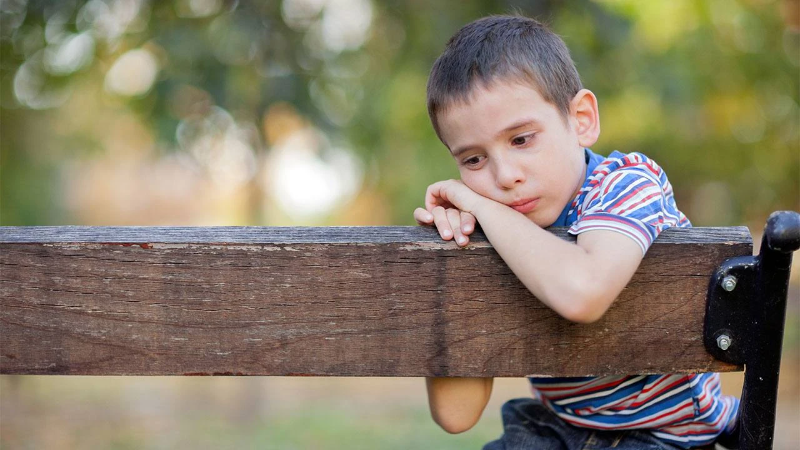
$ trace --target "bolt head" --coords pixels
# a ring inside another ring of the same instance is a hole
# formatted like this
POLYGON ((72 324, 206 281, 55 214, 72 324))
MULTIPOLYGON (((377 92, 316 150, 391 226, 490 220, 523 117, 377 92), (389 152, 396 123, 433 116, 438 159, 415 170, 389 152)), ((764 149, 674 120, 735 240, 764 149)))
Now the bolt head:
POLYGON ((730 292, 734 290, 736 286, 737 282, 737 278, 733 275, 729 275, 724 277, 721 283, 722 286, 724 290, 730 292))
POLYGON ((727 335, 721 335, 717 337, 717 343, 719 348, 724 351, 728 349, 732 343, 732 339, 727 335))

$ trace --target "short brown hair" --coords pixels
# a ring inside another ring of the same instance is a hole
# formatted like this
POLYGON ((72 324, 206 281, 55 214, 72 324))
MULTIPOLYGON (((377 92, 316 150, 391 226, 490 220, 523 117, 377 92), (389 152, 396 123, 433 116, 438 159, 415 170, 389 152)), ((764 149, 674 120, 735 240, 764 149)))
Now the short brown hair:
POLYGON ((436 115, 456 101, 467 101, 476 83, 487 85, 498 79, 512 79, 532 83, 545 100, 558 108, 564 118, 568 117, 570 101, 582 87, 578 72, 562 39, 543 24, 530 17, 497 15, 485 17, 470 23, 459 30, 448 42, 444 51, 434 63, 427 83, 427 103, 429 116, 437 135, 441 137, 436 115))

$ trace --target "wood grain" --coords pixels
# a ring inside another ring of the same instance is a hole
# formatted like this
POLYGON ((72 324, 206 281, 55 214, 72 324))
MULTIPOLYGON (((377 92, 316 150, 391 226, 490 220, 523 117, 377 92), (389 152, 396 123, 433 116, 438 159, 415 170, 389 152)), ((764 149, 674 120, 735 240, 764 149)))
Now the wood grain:
MULTIPOLYGON (((432 229, 419 227, 338 227, 296 228, 239 227, 167 228, 145 227, 1 227, 0 238, 0 374, 444 376, 590 375, 741 370, 712 358, 703 348, 701 333, 709 276, 725 258, 752 254, 752 240, 745 227, 666 230, 652 246, 634 278, 601 321, 585 326, 565 321, 535 299, 517 279, 478 231, 467 249, 440 240, 432 229)), ((556 235, 570 240, 564 229, 554 229, 556 235)))

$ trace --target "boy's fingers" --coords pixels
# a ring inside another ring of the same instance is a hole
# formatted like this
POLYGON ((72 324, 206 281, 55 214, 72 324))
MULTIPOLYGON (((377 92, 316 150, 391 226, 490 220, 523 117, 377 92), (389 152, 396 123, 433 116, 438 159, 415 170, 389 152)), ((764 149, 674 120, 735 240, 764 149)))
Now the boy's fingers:
POLYGON ((466 212, 461 212, 461 230, 464 235, 469 235, 474 231, 476 223, 476 219, 474 215, 470 213, 466 212))
POLYGON ((468 240, 466 236, 462 233, 461 226, 461 212, 457 209, 449 209, 445 212, 447 213, 448 220, 453 231, 455 240, 459 246, 463 246, 467 244, 468 240))
POLYGON ((445 209, 440 206, 436 206, 431 212, 434 218, 434 222, 440 235, 444 240, 448 240, 452 239, 453 235, 453 231, 450 227, 450 224, 447 217, 445 209))
POLYGON ((416 208, 414 212, 414 217, 418 224, 423 225, 432 225, 434 218, 432 214, 426 210, 422 208, 416 208))

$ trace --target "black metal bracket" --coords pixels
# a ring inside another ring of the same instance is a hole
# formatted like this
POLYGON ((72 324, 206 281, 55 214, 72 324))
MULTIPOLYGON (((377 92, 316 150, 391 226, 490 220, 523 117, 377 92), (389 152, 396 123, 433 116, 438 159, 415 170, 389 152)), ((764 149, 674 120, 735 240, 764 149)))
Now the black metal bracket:
POLYGON ((749 320, 748 305, 754 294, 755 279, 758 268, 758 261, 756 257, 750 256, 744 256, 729 259, 724 262, 711 277, 708 291, 704 330, 704 344, 708 352, 721 361, 738 365, 744 365, 749 340, 748 325, 749 320))
POLYGON ((703 341, 708 352, 721 361, 745 366, 745 378, 738 418, 739 440, 737 448, 751 450, 772 449, 778 382, 785 318, 789 275, 793 252, 800 248, 800 214, 792 211, 780 211, 772 214, 767 221, 759 255, 727 259, 711 277, 708 291, 703 341))

